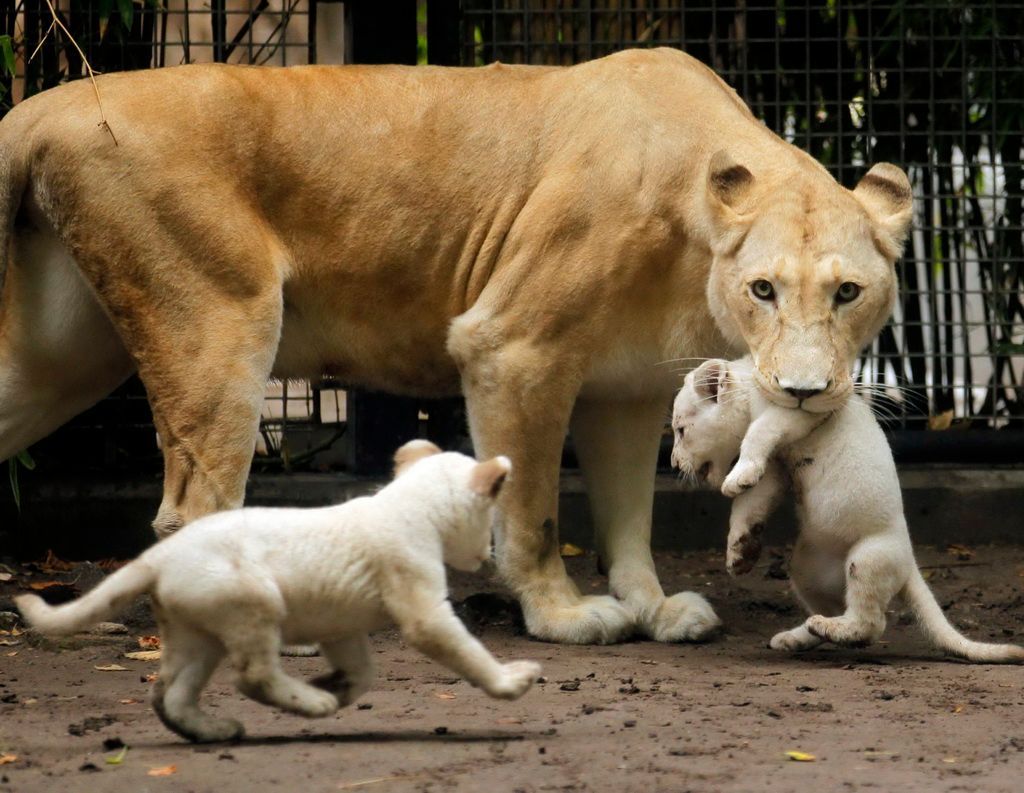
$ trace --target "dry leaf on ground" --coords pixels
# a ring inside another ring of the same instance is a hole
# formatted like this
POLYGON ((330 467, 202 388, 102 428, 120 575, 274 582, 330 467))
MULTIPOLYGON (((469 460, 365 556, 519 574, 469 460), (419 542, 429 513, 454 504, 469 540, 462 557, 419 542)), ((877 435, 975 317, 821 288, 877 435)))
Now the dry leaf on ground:
POLYGON ((160 660, 162 652, 159 648, 155 650, 148 650, 133 652, 128 652, 124 654, 124 657, 134 660, 145 661, 156 661, 160 660))
POLYGON ((0 754, 0 765, 4 765, 16 762, 19 758, 18 755, 6 753, 4 754, 0 754))
POLYGON ((118 765, 122 764, 126 756, 128 750, 128 746, 123 746, 118 754, 105 758, 105 764, 118 765))
POLYGON ((174 775, 177 771, 176 765, 171 765, 161 767, 151 768, 147 773, 148 776, 159 777, 174 775))
POLYGON ((30 589, 39 591, 57 586, 66 586, 65 583, 57 581, 44 581, 42 582, 30 582, 28 585, 30 589))
POLYGON ((563 543, 560 547, 560 555, 563 557, 577 557, 585 554, 585 550, 571 543, 563 543))
POLYGON ((952 424, 954 417, 954 410, 948 410, 941 413, 929 416, 928 421, 928 429, 938 431, 949 429, 952 424))
POLYGON ((457 698, 457 695, 451 692, 435 692, 434 696, 439 699, 444 700, 453 700, 457 698))
POLYGON ((801 762, 813 762, 817 759, 815 755, 795 750, 785 751, 785 756, 792 761, 801 762))
POLYGON ((111 664, 107 665, 97 665, 93 668, 98 671, 113 672, 125 671, 129 671, 127 668, 117 664, 111 664))
POLYGON ((966 561, 972 559, 975 554, 974 550, 964 545, 955 543, 947 546, 945 551, 960 561, 966 561))
POLYGON ((0 572, 0 582, 6 582, 12 580, 13 576, 11 573, 4 572, 0 572))
POLYGON ((161 648, 161 644, 160 637, 156 635, 146 635, 138 638, 138 644, 141 650, 153 650, 161 648))

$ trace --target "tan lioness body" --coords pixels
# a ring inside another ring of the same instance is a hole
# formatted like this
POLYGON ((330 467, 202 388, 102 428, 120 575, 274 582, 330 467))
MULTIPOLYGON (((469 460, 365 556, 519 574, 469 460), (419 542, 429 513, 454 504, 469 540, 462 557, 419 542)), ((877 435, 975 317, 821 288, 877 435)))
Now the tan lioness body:
POLYGON ((522 600, 528 627, 537 637, 576 642, 613 641, 636 629, 662 640, 699 639, 718 624, 710 605, 692 592, 664 598, 648 549, 653 478, 660 433, 677 378, 668 360, 751 349, 761 385, 780 404, 795 403, 785 389, 801 391, 807 409, 827 409, 848 394, 850 361, 886 320, 895 290, 892 266, 906 229, 911 198, 905 175, 893 166, 876 166, 851 194, 810 158, 769 132, 710 70, 677 50, 629 51, 571 68, 302 67, 289 69, 200 66, 104 76, 98 82, 111 134, 101 126, 93 90, 84 80, 23 101, 0 125, 0 251, 8 252, 0 312, 0 459, 11 455, 100 398, 137 368, 149 394, 165 457, 165 491, 154 527, 163 534, 211 511, 241 505, 267 377, 314 377, 328 372, 354 385, 429 396, 465 394, 478 455, 509 454, 518 472, 502 499, 505 521, 498 548, 500 568, 522 600), (570 426, 588 483, 600 547, 615 597, 580 597, 559 558, 556 522, 560 447, 570 426), (865 287, 857 305, 836 312, 832 295, 840 282, 853 279, 865 287), (778 286, 772 307, 750 296, 753 271, 778 286))

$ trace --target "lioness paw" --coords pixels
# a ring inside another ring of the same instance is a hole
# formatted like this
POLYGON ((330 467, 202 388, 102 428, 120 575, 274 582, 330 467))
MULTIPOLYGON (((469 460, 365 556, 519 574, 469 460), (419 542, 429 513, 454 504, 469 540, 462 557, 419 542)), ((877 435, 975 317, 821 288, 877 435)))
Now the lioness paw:
POLYGON ((765 466, 756 462, 740 459, 732 469, 722 484, 721 492, 726 496, 732 498, 747 490, 753 488, 763 476, 765 471, 765 466))
POLYGON ((527 692, 540 676, 541 668, 539 664, 529 661, 515 661, 503 665, 501 678, 498 682, 488 693, 495 698, 512 700, 517 699, 527 692))

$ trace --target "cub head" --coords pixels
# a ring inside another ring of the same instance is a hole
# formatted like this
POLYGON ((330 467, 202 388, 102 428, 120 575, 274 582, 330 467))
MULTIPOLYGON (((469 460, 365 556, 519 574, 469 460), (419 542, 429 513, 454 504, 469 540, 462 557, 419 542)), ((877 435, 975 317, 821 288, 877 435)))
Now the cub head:
POLYGON ((714 359, 706 362, 686 376, 683 386, 675 398, 671 422, 674 438, 671 460, 673 467, 719 488, 739 454, 742 439, 750 423, 749 403, 745 389, 749 387, 746 378, 742 377, 738 366, 723 360, 714 359))
POLYGON ((480 463, 470 457, 456 452, 443 452, 431 442, 417 440, 406 444, 395 453, 395 475, 419 502, 410 506, 433 524, 439 530, 445 563, 457 570, 473 572, 491 558, 492 532, 496 500, 511 469, 511 461, 503 455, 480 463))
POLYGON ((799 407, 812 412, 828 412, 840 406, 853 390, 851 371, 859 351, 875 337, 891 313, 898 292, 894 263, 900 255, 912 216, 912 190, 904 171, 890 164, 875 165, 851 192, 838 185, 825 170, 801 152, 755 169, 736 162, 721 150, 711 158, 707 178, 707 196, 711 229, 713 262, 707 286, 708 301, 718 326, 732 343, 749 349, 754 361, 754 381, 769 399, 783 407, 799 407))

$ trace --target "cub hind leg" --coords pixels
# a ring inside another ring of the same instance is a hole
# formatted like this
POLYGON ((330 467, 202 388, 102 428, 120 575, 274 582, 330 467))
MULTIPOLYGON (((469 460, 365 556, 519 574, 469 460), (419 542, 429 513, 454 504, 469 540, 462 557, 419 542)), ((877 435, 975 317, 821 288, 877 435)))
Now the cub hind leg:
POLYGON ((332 672, 309 681, 315 686, 331 693, 337 698, 340 707, 345 707, 353 703, 369 689, 373 681, 374 669, 368 638, 364 633, 331 642, 323 642, 320 646, 321 652, 332 668, 332 672))
MULTIPOLYGON (((790 576, 793 592, 807 613, 814 615, 837 615, 843 613, 845 584, 844 573, 845 556, 818 549, 802 537, 797 540, 790 563, 790 576)), ((771 649, 793 652, 808 650, 820 645, 823 639, 810 632, 805 622, 792 629, 774 635, 768 644, 771 649)))
POLYGON ((224 638, 230 660, 238 675, 237 687, 241 693, 261 703, 277 707, 285 711, 309 717, 324 717, 335 713, 339 706, 338 698, 332 693, 299 680, 285 673, 280 664, 281 636, 276 626, 240 623, 230 635, 224 638))
POLYGON ((886 626, 886 609, 893 598, 905 585, 908 570, 913 563, 912 556, 908 557, 906 544, 886 535, 877 535, 862 540, 854 545, 848 555, 845 568, 846 583, 845 610, 840 616, 814 615, 806 621, 806 628, 817 637, 843 646, 858 647, 870 645, 880 638, 886 626))
POLYGON ((154 685, 151 697, 151 705, 163 724, 172 731, 193 742, 213 742, 237 739, 244 734, 243 724, 235 720, 215 718, 199 708, 198 701, 202 690, 224 655, 224 648, 216 638, 178 623, 161 621, 160 626, 163 648, 159 678, 154 685))

